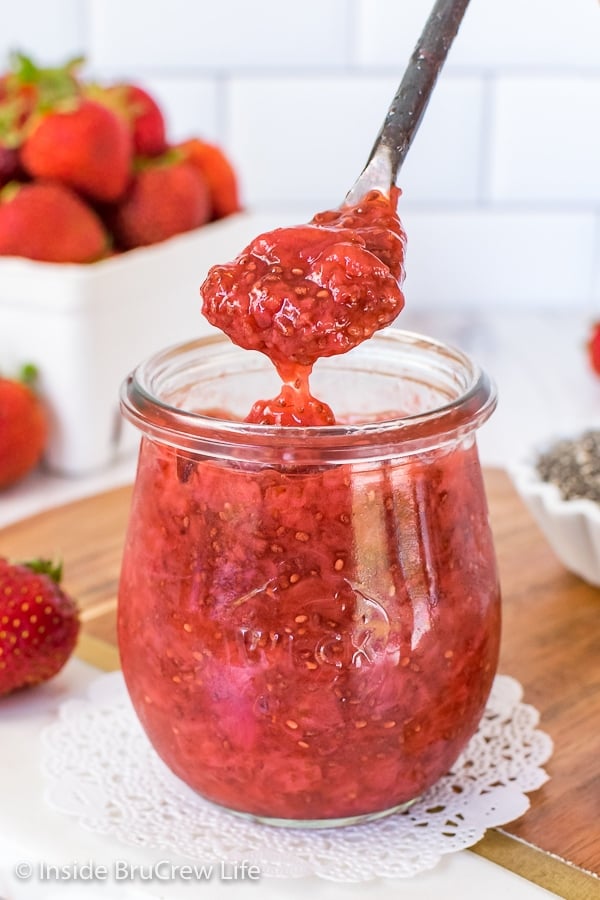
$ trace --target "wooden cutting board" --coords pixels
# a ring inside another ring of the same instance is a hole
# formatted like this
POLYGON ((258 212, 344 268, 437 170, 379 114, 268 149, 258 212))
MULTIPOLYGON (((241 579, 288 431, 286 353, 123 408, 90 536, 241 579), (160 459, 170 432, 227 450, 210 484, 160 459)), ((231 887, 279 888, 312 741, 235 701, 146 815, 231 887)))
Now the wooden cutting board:
MULTIPOLYGON (((524 688, 524 699, 541 711, 541 727, 555 740, 555 753, 545 768, 552 779, 531 796, 531 809, 520 819, 501 830, 491 830, 474 850, 566 898, 589 900, 600 898, 600 592, 566 571, 552 553, 503 471, 491 470, 485 473, 504 598, 504 619, 500 671, 518 678, 524 688)), ((49 556, 64 560, 65 586, 80 602, 84 627, 78 654, 103 668, 118 668, 115 621, 117 584, 131 489, 126 487, 63 506, 0 530, 0 554, 15 559, 49 556)))

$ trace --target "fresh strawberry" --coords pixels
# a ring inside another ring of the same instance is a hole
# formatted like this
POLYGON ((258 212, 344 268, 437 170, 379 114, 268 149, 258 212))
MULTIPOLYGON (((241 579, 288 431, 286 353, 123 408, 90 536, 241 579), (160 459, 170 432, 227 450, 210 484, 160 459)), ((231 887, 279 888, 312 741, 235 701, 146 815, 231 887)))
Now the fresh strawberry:
POLYGON ((0 695, 45 681, 58 673, 70 656, 74 648, 79 630, 78 612, 75 603, 59 586, 61 569, 44 560, 23 564, 12 564, 0 557, 0 695))
POLYGON ((10 148, 18 148, 22 142, 25 127, 40 98, 40 90, 37 84, 24 80, 18 71, 6 73, 0 80, 0 139, 3 145, 10 148))
MULTIPOLYGON (((40 110, 47 110, 66 102, 71 102, 80 92, 77 70, 82 61, 81 59, 72 60, 63 66, 56 68, 40 68, 30 58, 18 53, 11 56, 11 67, 0 79, 0 144, 3 149, 16 155, 24 140, 32 118, 40 110)), ((19 177, 16 164, 11 177, 19 177)))
POLYGON ((19 177, 20 173, 18 150, 6 147, 0 144, 0 189, 9 182, 19 177))
POLYGON ((153 157, 163 154, 167 149, 165 120, 162 111, 154 97, 137 85, 129 84, 117 84, 106 87, 91 85, 86 89, 86 93, 90 98, 106 105, 125 118, 132 133, 133 147, 135 156, 153 157))
POLYGON ((135 153, 140 156, 156 156, 165 152, 167 148, 165 120, 161 109, 156 101, 148 92, 136 85, 124 85, 133 121, 133 138, 135 153))
POLYGON ((139 161, 140 166, 127 194, 115 210, 111 221, 113 232, 119 246, 125 249, 154 244, 177 234, 191 230, 207 222, 210 216, 210 201, 209 190, 200 173, 176 154, 170 152, 161 157, 139 161))
POLYGON ((31 110, 32 101, 27 92, 11 87, 9 76, 4 76, 0 81, 0 188, 12 180, 23 177, 19 155, 19 151, 24 125, 31 110))
POLYGON ((109 241, 105 228, 96 213, 71 189, 58 183, 38 181, 25 184, 10 183, 0 193, 0 255, 22 256, 36 260, 63 263, 88 263, 98 260, 105 255, 109 241))
POLYGON ((95 200, 107 202, 117 201, 124 193, 129 180, 132 157, 132 140, 129 128, 123 118, 102 104, 85 98, 76 97, 64 101, 51 110, 32 117, 27 136, 21 148, 21 160, 24 168, 31 176, 58 180, 95 200))
POLYGON ((589 362, 593 371, 598 375, 600 375, 600 322, 594 322, 591 328, 589 337, 587 343, 587 349, 589 362))
POLYGON ((236 172, 225 154, 218 146, 208 143, 197 138, 193 138, 181 144, 177 148, 183 155, 185 159, 197 168, 205 178, 209 186, 213 211, 212 215, 214 219, 219 219, 241 210, 236 172))
POLYGON ((35 367, 27 366, 23 371, 21 380, 0 377, 0 490, 22 478, 38 464, 45 448, 48 431, 47 415, 43 404, 34 389, 34 382, 36 375, 35 367))

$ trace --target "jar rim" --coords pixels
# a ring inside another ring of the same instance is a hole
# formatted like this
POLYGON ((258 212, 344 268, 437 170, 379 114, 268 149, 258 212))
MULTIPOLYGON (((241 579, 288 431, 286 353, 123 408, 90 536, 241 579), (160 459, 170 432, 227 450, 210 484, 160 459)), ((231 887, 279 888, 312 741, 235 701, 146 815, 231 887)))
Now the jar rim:
MULTIPOLYGON (((281 461, 283 456, 308 462, 310 456, 333 461, 349 457, 379 459, 417 452, 451 441, 455 441, 475 430, 491 415, 497 403, 496 386, 483 369, 460 349, 427 336, 391 327, 377 333, 345 357, 365 348, 370 352, 397 354, 401 352, 425 352, 440 363, 455 367, 462 379, 458 395, 425 411, 360 423, 342 423, 324 426, 277 426, 249 423, 180 408, 161 398, 156 389, 157 382, 183 360, 191 360, 202 354, 222 355, 248 353, 235 345, 225 335, 217 334, 174 345, 159 351, 142 362, 127 376, 121 387, 121 410, 124 416, 146 436, 184 451, 228 458, 270 461, 281 461)), ((272 365, 262 354, 253 354, 264 360, 265 367, 272 365)))

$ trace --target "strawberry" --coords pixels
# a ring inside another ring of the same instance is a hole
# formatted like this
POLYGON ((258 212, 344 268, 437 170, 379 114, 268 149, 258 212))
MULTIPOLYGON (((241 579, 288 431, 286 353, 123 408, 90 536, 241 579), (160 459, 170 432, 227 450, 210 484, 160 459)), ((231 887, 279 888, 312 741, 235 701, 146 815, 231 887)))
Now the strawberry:
POLYGON ((11 181, 0 193, 0 255, 22 256, 32 259, 51 262, 89 263, 105 256, 108 244, 108 236, 101 221, 94 211, 76 194, 66 186, 56 183, 39 181, 21 185, 11 181))
POLYGON ((598 375, 600 375, 600 322, 596 322, 592 325, 587 345, 588 360, 593 371, 598 375))
POLYGON ((159 242, 177 234, 191 230, 209 221, 211 207, 208 187, 200 174, 177 154, 170 152, 162 156, 152 159, 138 160, 139 168, 127 194, 115 210, 111 220, 113 232, 120 247, 128 249, 159 242))
POLYGON ((40 109, 47 109, 76 96, 79 92, 79 83, 75 72, 83 60, 75 59, 58 68, 40 68, 29 58, 21 54, 13 54, 11 58, 11 67, 0 79, 0 186, 15 178, 23 179, 24 174, 20 165, 19 150, 24 140, 32 117, 40 109))
MULTIPOLYGON (((18 148, 22 142, 24 130, 30 115, 35 109, 41 98, 41 91, 39 83, 31 77, 31 71, 20 63, 25 57, 18 57, 14 70, 7 73, 0 78, 0 139, 3 146, 13 149, 18 148)), ((37 70, 41 74, 43 70, 37 70)))
POLYGON ((135 154, 141 156, 154 156, 162 154, 167 150, 166 129, 164 118, 161 110, 156 101, 148 92, 136 85, 126 85, 125 89, 133 120, 133 140, 135 154))
POLYGON ((233 167, 222 150, 215 145, 208 143, 197 138, 193 138, 181 144, 177 148, 188 162, 196 167, 203 175, 209 185, 214 219, 219 219, 241 210, 239 196, 237 178, 233 167))
POLYGON ((0 189, 9 182, 19 177, 20 171, 18 150, 4 146, 0 142, 0 189))
POLYGON ((129 128, 123 118, 102 104, 82 97, 75 97, 63 101, 48 111, 35 114, 30 119, 27 135, 21 149, 21 159, 24 169, 33 177, 58 180, 92 199, 104 202, 114 202, 123 195, 128 185, 132 155, 132 140, 129 128))
POLYGON ((134 155, 151 157, 163 154, 167 149, 165 120, 161 109, 155 99, 146 91, 137 85, 129 84, 116 84, 105 87, 91 86, 85 91, 88 96, 106 105, 125 118, 132 133, 134 155))
POLYGON ((20 380, 0 377, 0 489, 6 487, 22 478, 38 464, 45 448, 48 431, 48 423, 45 407, 35 391, 33 385, 37 373, 34 367, 28 365, 24 369, 20 380))
POLYGON ((32 107, 33 97, 29 92, 29 88, 14 87, 9 75, 0 78, 0 188, 13 179, 19 178, 23 176, 19 155, 19 149, 22 138, 22 130, 32 107))
POLYGON ((59 587, 61 568, 45 560, 24 564, 12 564, 0 557, 0 695, 45 681, 58 673, 70 656, 74 648, 79 630, 78 612, 74 601, 59 587))

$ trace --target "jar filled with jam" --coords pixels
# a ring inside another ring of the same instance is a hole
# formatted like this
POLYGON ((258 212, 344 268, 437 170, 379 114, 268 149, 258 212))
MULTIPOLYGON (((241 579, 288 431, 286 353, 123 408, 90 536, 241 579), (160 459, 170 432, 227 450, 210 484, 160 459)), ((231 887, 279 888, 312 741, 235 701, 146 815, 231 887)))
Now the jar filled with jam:
POLYGON ((321 359, 311 378, 317 396, 336 410, 336 424, 310 427, 281 427, 243 421, 256 399, 277 393, 277 376, 263 354, 238 348, 220 335, 162 351, 137 368, 122 388, 123 413, 143 434, 121 575, 118 626, 123 671, 132 702, 154 748, 173 772, 202 796, 226 809, 274 824, 314 827, 352 823, 380 816, 410 804, 449 770, 478 726, 494 678, 499 650, 500 600, 495 560, 475 433, 495 408, 495 390, 487 377, 464 353, 425 337, 389 328, 336 359, 321 359))

